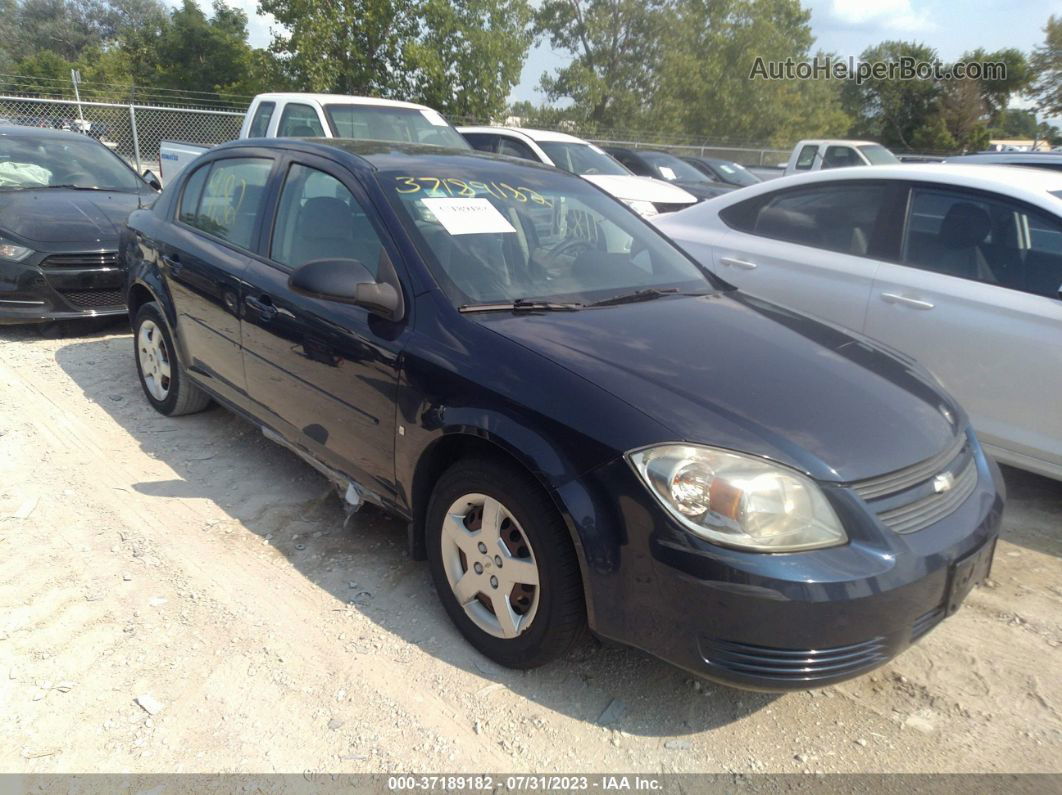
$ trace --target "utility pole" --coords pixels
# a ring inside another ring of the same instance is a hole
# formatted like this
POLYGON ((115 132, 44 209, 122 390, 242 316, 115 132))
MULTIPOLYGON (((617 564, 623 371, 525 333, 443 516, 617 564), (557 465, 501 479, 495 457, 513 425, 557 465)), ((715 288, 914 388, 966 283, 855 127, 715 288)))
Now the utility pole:
POLYGON ((84 133, 88 130, 84 119, 78 86, 81 81, 81 76, 79 70, 75 69, 71 69, 71 77, 78 109, 79 121, 79 131, 84 133))

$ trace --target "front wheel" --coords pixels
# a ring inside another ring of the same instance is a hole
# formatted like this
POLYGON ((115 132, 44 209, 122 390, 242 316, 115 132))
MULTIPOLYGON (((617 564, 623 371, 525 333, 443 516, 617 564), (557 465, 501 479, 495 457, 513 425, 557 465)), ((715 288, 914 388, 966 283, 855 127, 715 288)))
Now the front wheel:
POLYGON ((168 326, 157 303, 149 302, 140 307, 134 321, 135 356, 140 383, 149 402, 157 411, 168 416, 177 416, 201 411, 211 405, 210 397, 189 380, 181 370, 168 326))
POLYGON ((526 475, 503 463, 477 459, 458 462, 441 477, 433 492, 427 515, 428 555, 435 586, 450 617, 469 642, 488 657, 510 668, 529 668, 544 664, 567 651, 585 628, 585 609, 577 559, 568 531, 548 495, 526 475))

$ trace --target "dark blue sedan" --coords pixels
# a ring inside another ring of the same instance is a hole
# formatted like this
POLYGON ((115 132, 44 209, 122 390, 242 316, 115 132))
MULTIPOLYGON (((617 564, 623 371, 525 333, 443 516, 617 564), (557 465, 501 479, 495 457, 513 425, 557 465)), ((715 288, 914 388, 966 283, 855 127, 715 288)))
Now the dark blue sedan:
POLYGON ((427 559, 442 603, 469 643, 503 665, 528 668, 561 656, 585 630, 641 648, 705 677, 757 689, 805 688, 850 678, 886 662, 956 609, 989 569, 1003 505, 999 473, 983 453, 962 410, 918 364, 861 338, 739 292, 705 270, 633 212, 586 181, 551 168, 474 152, 366 141, 248 140, 211 149, 169 186, 152 209, 132 213, 121 246, 140 377, 148 401, 164 415, 190 414, 216 401, 245 417, 329 477, 352 508, 368 500, 407 520, 410 554, 427 559))

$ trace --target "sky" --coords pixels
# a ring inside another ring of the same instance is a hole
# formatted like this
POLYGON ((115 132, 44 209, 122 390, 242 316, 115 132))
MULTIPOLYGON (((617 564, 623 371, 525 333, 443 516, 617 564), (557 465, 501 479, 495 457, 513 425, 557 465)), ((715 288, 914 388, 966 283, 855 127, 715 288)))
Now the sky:
MULTIPOLYGON (((1016 47, 1027 53, 1034 47, 1043 43, 1043 27, 1051 13, 1062 14, 1062 2, 1058 0, 1014 0, 999 2, 983 0, 804 0, 803 5, 812 11, 811 24, 816 41, 814 48, 835 53, 843 57, 857 56, 866 48, 891 38, 917 41, 934 47, 944 61, 956 59, 965 51, 981 47, 989 51, 1009 47, 1016 47)), ((541 42, 530 52, 519 83, 512 92, 511 99, 539 102, 545 99, 536 89, 541 75, 564 65, 568 60, 563 53, 553 52, 547 43, 541 42)), ((270 42, 270 27, 276 25, 270 16, 257 14, 257 0, 227 0, 228 4, 246 10, 249 20, 249 36, 252 46, 263 47, 270 42)), ((197 0, 209 12, 210 0, 197 0)), ((1019 100, 1012 105, 1022 106, 1026 104, 1019 100)), ((167 0, 173 6, 179 0, 167 0)))

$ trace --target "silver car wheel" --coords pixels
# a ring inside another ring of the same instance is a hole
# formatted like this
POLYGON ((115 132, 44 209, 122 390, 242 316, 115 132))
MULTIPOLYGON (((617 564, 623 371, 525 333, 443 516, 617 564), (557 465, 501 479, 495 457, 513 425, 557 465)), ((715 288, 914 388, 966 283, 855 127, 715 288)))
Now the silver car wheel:
POLYGON ((137 338, 137 348, 142 378, 148 392, 158 401, 163 401, 168 397, 171 380, 171 366, 160 329, 153 320, 144 320, 140 326, 137 338))
POLYGON ((499 501, 483 494, 470 493, 455 501, 446 512, 441 540, 442 562, 450 588, 470 619, 483 631, 495 637, 508 639, 517 637, 530 627, 538 608, 540 594, 538 565, 526 534, 513 516, 499 501))

